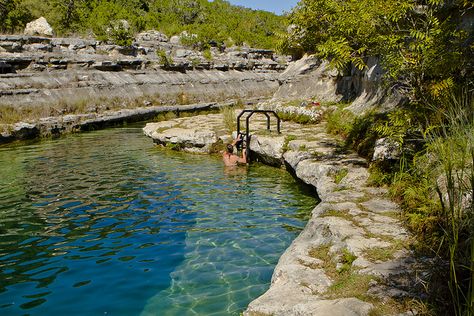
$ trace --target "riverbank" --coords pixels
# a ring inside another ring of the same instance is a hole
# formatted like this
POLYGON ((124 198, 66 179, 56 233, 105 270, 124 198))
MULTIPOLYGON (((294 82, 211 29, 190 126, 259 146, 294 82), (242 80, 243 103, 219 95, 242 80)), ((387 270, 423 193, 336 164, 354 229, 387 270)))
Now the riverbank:
MULTIPOLYGON (((111 111, 106 111, 102 113, 74 114, 40 118, 36 121, 22 122, 11 124, 0 124, 0 144, 7 143, 17 140, 33 139, 40 137, 57 137, 63 134, 100 129, 121 124, 135 122, 144 121, 158 118, 177 117, 191 113, 210 112, 217 111, 221 108, 235 105, 241 101, 236 100, 230 100, 230 101, 218 103, 203 103, 186 105, 164 106, 155 106, 141 107, 111 111)), ((244 104, 251 105, 258 102, 258 98, 254 100, 249 100, 244 104)))
MULTIPOLYGON (((244 315, 375 315, 398 314, 414 311, 413 300, 419 298, 421 282, 419 264, 409 249, 409 235, 401 223, 400 208, 388 198, 388 190, 367 186, 368 173, 366 160, 343 148, 340 139, 326 133, 325 123, 303 125, 290 122, 283 122, 282 134, 266 131, 265 121, 258 121, 250 143, 251 154, 262 162, 279 167, 284 167, 302 181, 314 187, 321 201, 312 212, 312 216, 305 228, 281 257, 274 271, 270 288, 266 293, 252 302, 245 311, 244 315)), ((209 152, 230 139, 221 114, 213 114, 147 124, 143 132, 156 142, 177 150, 209 152)))

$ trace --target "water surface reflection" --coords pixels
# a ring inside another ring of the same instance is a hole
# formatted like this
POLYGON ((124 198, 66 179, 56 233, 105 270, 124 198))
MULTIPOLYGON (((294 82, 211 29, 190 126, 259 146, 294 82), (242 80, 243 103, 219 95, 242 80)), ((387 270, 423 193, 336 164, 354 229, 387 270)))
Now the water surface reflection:
POLYGON ((207 314, 232 314, 242 310, 250 300, 262 293, 268 285, 273 267, 280 255, 304 224, 301 216, 305 217, 315 202, 282 171, 258 165, 231 171, 224 169, 219 158, 172 153, 156 149, 138 128, 121 128, 65 137, 60 139, 30 144, 18 144, 0 147, 0 310, 0 314, 10 315, 95 314, 135 315, 142 314, 158 315, 207 314))

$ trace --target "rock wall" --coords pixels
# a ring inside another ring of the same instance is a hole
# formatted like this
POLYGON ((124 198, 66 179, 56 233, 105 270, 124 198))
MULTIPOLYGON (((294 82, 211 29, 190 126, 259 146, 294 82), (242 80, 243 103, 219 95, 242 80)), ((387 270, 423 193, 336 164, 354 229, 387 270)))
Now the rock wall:
POLYGON ((314 56, 310 55, 290 64, 288 68, 281 74, 278 80, 280 85, 273 99, 282 100, 289 100, 300 99, 302 100, 313 99, 317 101, 333 102, 346 101, 352 104, 347 108, 357 114, 359 114, 374 108, 382 111, 386 111, 403 103, 407 100, 395 90, 390 90, 382 86, 382 79, 383 71, 377 59, 375 58, 368 58, 367 63, 367 68, 361 71, 353 67, 348 74, 343 74, 336 70, 331 68, 328 61, 322 61, 314 56))
POLYGON ((177 97, 185 95, 186 102, 197 102, 220 101, 231 98, 270 97, 278 89, 277 75, 287 66, 287 57, 279 56, 268 50, 253 49, 249 47, 221 49, 213 46, 207 53, 190 49, 179 44, 179 40, 170 41, 166 36, 158 32, 152 31, 139 34, 131 47, 125 47, 108 44, 88 39, 66 38, 51 38, 35 36, 0 36, 0 105, 38 105, 63 100, 71 101, 103 97, 133 98, 151 96, 163 103, 177 103, 177 97))
MULTIPOLYGON (((37 121, 32 123, 21 122, 9 125, 6 131, 0 132, 0 144, 11 142, 17 140, 21 140, 30 139, 43 136, 49 136, 56 137, 62 134, 69 133, 100 129, 112 126, 126 122, 136 122, 154 119, 158 115, 165 115, 169 113, 179 117, 180 113, 191 112, 204 112, 208 111, 212 112, 217 111, 223 107, 228 107, 235 104, 235 100, 223 103, 205 103, 185 105, 169 106, 160 106, 140 107, 132 109, 125 109, 114 111, 106 111, 102 113, 73 114, 41 118, 37 121)), ((252 105, 253 101, 249 100, 246 105, 252 105)))
POLYGON ((224 72, 216 70, 210 70, 190 71, 185 73, 167 71, 158 69, 143 71, 122 71, 118 72, 94 70, 61 70, 52 72, 5 74, 0 76, 0 105, 28 105, 39 106, 50 103, 63 101, 72 102, 84 100, 104 98, 121 98, 132 99, 140 97, 148 98, 150 103, 154 100, 162 104, 172 104, 181 103, 180 98, 184 98, 184 103, 222 101, 229 99, 261 97, 270 97, 278 86, 276 74, 272 73, 257 73, 250 71, 246 72, 231 70, 224 72))

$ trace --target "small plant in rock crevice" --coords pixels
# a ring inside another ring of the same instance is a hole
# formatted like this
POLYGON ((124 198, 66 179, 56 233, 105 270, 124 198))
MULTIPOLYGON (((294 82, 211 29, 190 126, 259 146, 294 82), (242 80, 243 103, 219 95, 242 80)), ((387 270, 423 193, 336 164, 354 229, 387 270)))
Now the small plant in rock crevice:
POLYGON ((344 168, 340 168, 342 169, 338 169, 333 176, 334 181, 336 184, 340 184, 343 179, 348 175, 348 169, 344 168))
POLYGON ((287 135, 285 138, 284 143, 282 147, 283 154, 289 150, 289 143, 292 141, 297 139, 298 138, 294 135, 287 135))

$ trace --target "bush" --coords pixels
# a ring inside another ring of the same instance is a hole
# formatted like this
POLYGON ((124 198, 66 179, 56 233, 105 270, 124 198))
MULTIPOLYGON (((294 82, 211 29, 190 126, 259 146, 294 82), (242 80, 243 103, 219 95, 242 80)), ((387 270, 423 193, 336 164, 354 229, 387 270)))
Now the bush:
POLYGON ((207 50, 204 50, 202 54, 205 59, 209 61, 213 60, 212 59, 212 54, 210 50, 209 49, 205 49, 207 50))
POLYGON ((347 138, 352 128, 355 119, 355 115, 351 112, 345 109, 343 105, 341 105, 332 110, 331 110, 326 113, 327 127, 327 132, 336 135, 340 135, 344 138, 347 138))
POLYGON ((171 56, 167 55, 167 53, 163 50, 158 50, 157 49, 156 54, 159 60, 160 65, 167 67, 171 66, 173 64, 173 60, 171 56))

